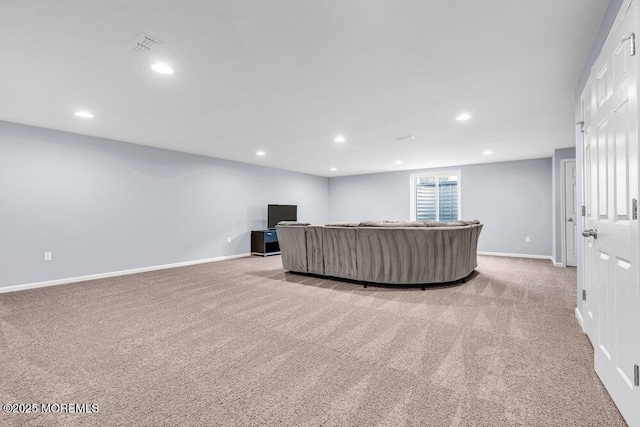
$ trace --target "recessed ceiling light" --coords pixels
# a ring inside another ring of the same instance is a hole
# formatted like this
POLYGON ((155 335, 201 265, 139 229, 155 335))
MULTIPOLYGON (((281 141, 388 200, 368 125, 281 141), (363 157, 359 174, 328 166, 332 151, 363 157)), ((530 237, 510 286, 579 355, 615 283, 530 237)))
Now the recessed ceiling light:
POLYGON ((483 155, 489 155, 493 154, 493 152, 489 150, 487 150, 483 152, 483 155))
POLYGON ((263 151, 258 151, 257 150, 256 155, 260 156, 264 156, 267 154, 263 151))
POLYGON ((157 72, 163 74, 173 74, 174 70, 166 64, 164 63, 156 63, 151 66, 152 69, 157 72))
POLYGON ((465 113, 461 113, 460 115, 456 117, 456 120, 460 121, 464 121, 469 119, 472 117, 469 114, 465 113))
POLYGON ((334 138, 334 142, 341 143, 346 141, 346 138, 343 136, 339 135, 334 138))
POLYGON ((396 159, 395 164, 399 165, 403 163, 401 160, 397 160, 396 159))
POLYGON ((331 170, 329 171, 333 172, 337 171, 337 168, 333 167, 329 169, 331 170))
POLYGON ((84 118, 93 118, 93 114, 90 113, 86 111, 79 111, 75 113, 76 116, 84 118))
POLYGON ((408 135, 404 136, 396 137, 396 140, 401 141, 403 141, 412 140, 416 138, 414 135, 408 135))

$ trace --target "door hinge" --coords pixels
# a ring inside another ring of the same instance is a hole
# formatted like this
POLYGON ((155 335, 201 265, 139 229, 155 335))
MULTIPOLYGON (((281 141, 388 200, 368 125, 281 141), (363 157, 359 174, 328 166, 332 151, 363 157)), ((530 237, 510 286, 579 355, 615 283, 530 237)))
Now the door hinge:
POLYGON ((584 217, 586 216, 586 206, 583 205, 581 210, 583 218, 584 217))
POLYGON ((582 291, 582 300, 585 301, 586 301, 587 296, 587 292, 584 288, 582 291))
POLYGON ((632 218, 633 220, 637 220, 638 218, 638 199, 632 199, 632 218))
POLYGON ((640 386, 640 368, 638 365, 634 365, 634 385, 637 386, 635 387, 640 386))
POLYGON ((633 32, 628 34, 622 39, 622 43, 627 42, 625 41, 630 40, 630 56, 634 56, 637 54, 636 53, 635 32, 634 34, 633 32))
POLYGON ((580 126, 580 132, 584 133, 584 124, 585 122, 583 121, 582 121, 575 122, 577 123, 575 124, 580 126))

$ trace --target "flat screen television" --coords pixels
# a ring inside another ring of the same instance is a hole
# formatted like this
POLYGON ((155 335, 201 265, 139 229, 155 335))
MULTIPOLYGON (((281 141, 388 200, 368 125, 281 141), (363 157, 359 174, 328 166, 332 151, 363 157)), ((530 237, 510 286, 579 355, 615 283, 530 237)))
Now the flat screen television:
POLYGON ((297 221, 297 205, 284 205, 268 204, 268 229, 275 228, 277 224, 281 221, 297 221))

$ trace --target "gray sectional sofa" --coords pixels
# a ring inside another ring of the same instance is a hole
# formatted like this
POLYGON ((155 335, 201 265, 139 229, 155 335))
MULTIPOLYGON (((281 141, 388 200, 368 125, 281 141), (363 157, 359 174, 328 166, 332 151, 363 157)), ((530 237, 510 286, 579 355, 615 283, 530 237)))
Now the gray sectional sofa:
POLYGON ((306 273, 383 284, 420 284, 449 282, 463 279, 470 275, 477 266, 477 245, 482 226, 477 220, 442 223, 438 222, 422 221, 403 222, 373 221, 357 223, 332 223, 321 226, 298 222, 280 222, 276 228, 281 251, 283 267, 292 272, 306 273))

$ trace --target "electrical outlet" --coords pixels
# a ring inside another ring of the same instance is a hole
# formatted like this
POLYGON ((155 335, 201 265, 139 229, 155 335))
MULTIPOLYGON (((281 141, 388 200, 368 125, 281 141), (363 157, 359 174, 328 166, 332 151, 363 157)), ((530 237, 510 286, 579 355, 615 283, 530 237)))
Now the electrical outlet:
POLYGON ((51 261, 52 259, 52 252, 44 252, 44 261, 51 261))
POLYGON ((525 242, 528 243, 532 242, 531 241, 531 237, 530 236, 526 236, 525 238, 525 242))
POLYGON ((227 237, 227 243, 231 243, 232 239, 231 237, 227 237))

